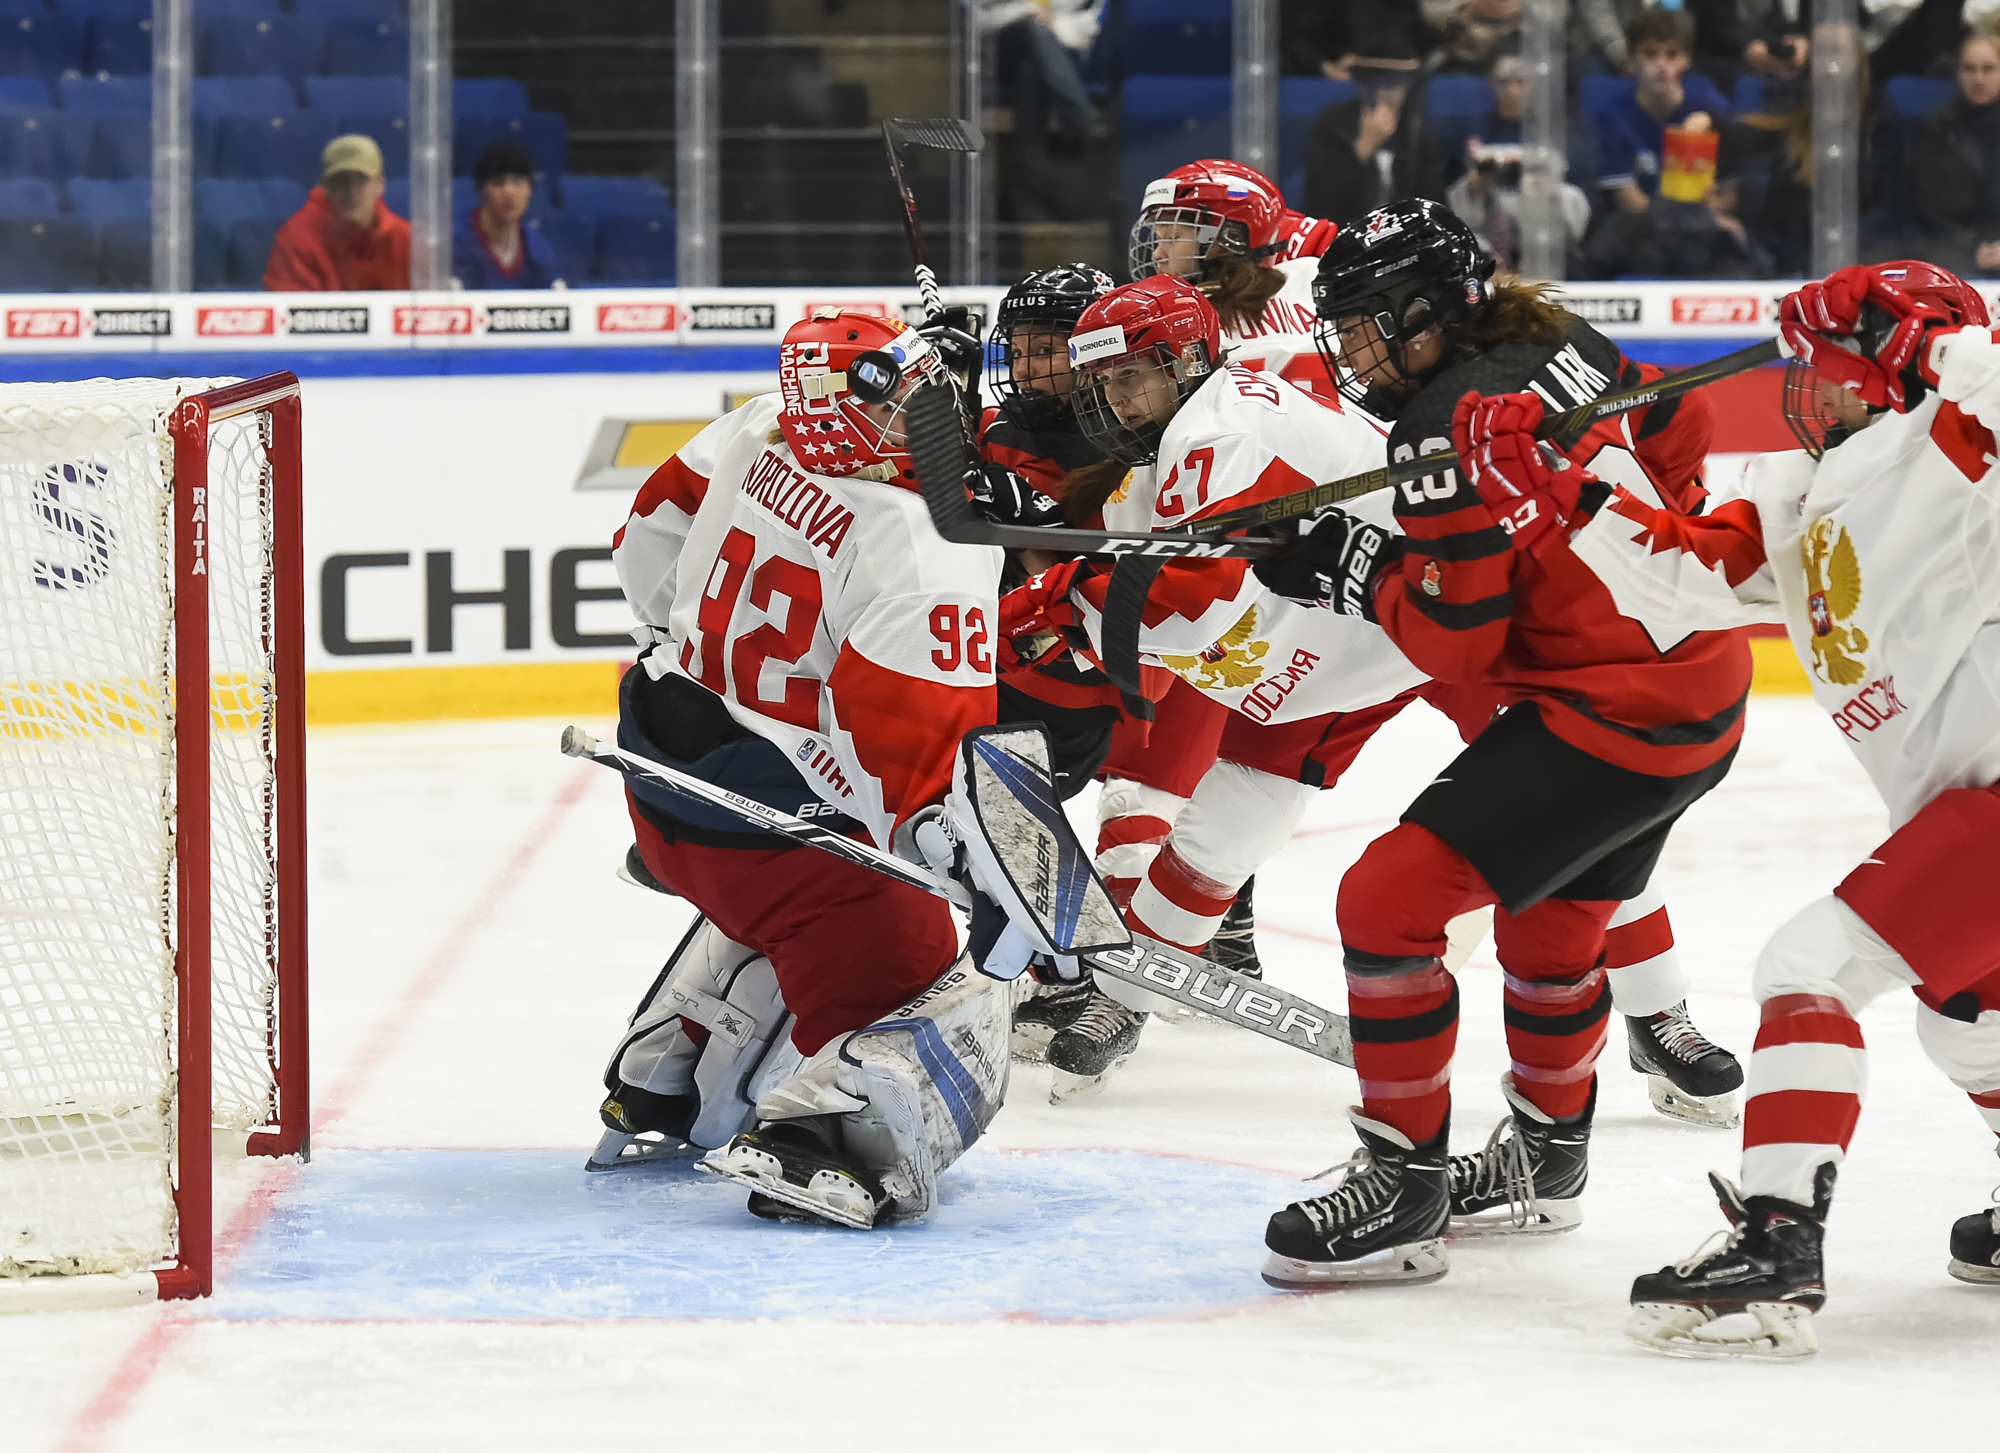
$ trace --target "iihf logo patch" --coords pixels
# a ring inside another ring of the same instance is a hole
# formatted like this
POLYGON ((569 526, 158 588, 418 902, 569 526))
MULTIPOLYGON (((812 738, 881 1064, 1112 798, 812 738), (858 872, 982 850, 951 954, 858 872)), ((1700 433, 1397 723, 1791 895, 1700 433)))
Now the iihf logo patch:
POLYGON ((818 747, 815 739, 807 738, 797 749, 795 755, 799 761, 809 761, 818 747))

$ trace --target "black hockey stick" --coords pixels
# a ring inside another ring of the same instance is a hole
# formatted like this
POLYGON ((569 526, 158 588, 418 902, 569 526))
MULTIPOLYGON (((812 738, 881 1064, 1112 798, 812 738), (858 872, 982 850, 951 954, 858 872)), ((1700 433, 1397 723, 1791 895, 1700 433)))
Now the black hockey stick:
POLYGON ((956 153, 976 153, 983 148, 983 137, 975 124, 958 118, 890 118, 882 124, 891 172, 903 205, 903 224, 926 317, 935 320, 944 310, 935 274, 929 263, 927 245, 915 199, 903 166, 902 147, 912 145, 956 153))
MULTIPOLYGON (((963 495, 963 448, 949 456, 925 429, 925 416, 937 410, 914 396, 909 403, 911 452, 927 506, 941 537, 959 543, 1042 549, 1065 555, 1264 558, 1283 546, 1282 540, 1247 538, 1234 532, 1279 524, 1390 486, 1457 466, 1456 454, 1444 450, 1315 486, 1202 520, 1194 530, 1141 533, 997 524, 977 515, 963 495)), ((1538 439, 1577 434, 1603 419, 1672 398, 1784 357, 1778 340, 1769 340, 1630 389, 1606 395, 1561 414, 1547 415, 1536 431, 1538 439)))
MULTIPOLYGON (((1335 1063, 1352 1067, 1352 1045, 1347 1019, 1273 985, 1247 977, 1169 945, 1136 935, 1131 945, 1079 955, 1082 965, 1335 1063)), ((745 822, 879 872, 966 909, 971 905, 968 889, 885 852, 648 759, 600 742, 577 726, 565 727, 560 744, 565 755, 593 760, 627 776, 642 777, 703 804, 735 814, 745 822)))

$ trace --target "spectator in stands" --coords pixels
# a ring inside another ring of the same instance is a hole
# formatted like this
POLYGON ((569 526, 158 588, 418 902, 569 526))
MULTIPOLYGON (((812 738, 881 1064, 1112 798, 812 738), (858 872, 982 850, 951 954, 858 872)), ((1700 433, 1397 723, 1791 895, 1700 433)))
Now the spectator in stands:
POLYGON ((1728 89, 1745 73, 1777 80, 1794 80, 1808 64, 1810 44, 1795 13, 1809 9, 1808 5, 1793 5, 1794 18, 1788 18, 1785 0, 1685 0, 1700 45, 1694 56, 1698 69, 1717 85, 1728 89))
POLYGON ((264 287, 276 291, 403 290, 410 286, 410 231, 408 222, 390 211, 382 200, 385 184, 382 154, 373 138, 358 134, 336 137, 322 152, 322 181, 310 194, 306 204, 277 230, 264 278, 264 287))
POLYGON ((1483 74, 1502 49, 1519 49, 1523 20, 1523 0, 1463 0, 1445 24, 1439 68, 1483 74))
POLYGON ((1600 153, 1597 184, 1611 204, 1585 247, 1593 271, 1602 278, 1634 273, 1670 276, 1738 275, 1749 270, 1751 260, 1741 221, 1714 206, 1714 196, 1704 201, 1671 200, 1658 196, 1667 127, 1694 132, 1710 131, 1731 115, 1728 103, 1710 81, 1690 69, 1694 39, 1692 23, 1684 12, 1649 5, 1627 26, 1628 65, 1635 77, 1635 91, 1596 116, 1600 153))
POLYGON ((526 149, 516 142, 501 140, 490 143, 475 164, 474 177, 480 201, 460 219, 453 236, 453 275, 461 287, 477 290, 564 288, 554 244, 537 229, 521 226, 534 190, 532 159, 526 149))
POLYGON ((1303 211, 1341 224, 1351 221, 1388 202, 1414 196, 1443 197, 1442 162, 1428 141, 1420 105, 1406 103, 1419 66, 1416 57, 1404 54, 1358 58, 1350 68, 1357 96, 1324 109, 1315 120, 1308 140, 1303 211))
POLYGON ((1644 7, 1647 0, 1577 0, 1572 14, 1571 55, 1573 77, 1588 74, 1625 74, 1628 69, 1629 53, 1625 39, 1625 28, 1644 7))
POLYGON ((1393 56, 1423 57, 1431 52, 1439 39, 1426 19, 1420 0, 1283 0, 1280 10, 1281 67, 1287 74, 1317 76, 1350 82, 1354 66, 1370 57, 1393 56))
POLYGON ((978 0, 978 22, 992 37, 993 70, 1002 100, 1013 116, 1011 145, 997 152, 1000 216, 1009 223, 1036 223, 1084 219, 1100 204, 1083 158, 1098 117, 1080 73, 1080 61, 1089 54, 1100 29, 1094 0, 978 0))
POLYGON ((1965 40, 1958 51, 1957 92, 1923 121, 1912 162, 1912 193, 1919 211, 1935 236, 1924 247, 1925 257, 1957 272, 1987 275, 2000 274, 2000 42, 1983 33, 1965 40))
MULTIPOLYGON (((1487 76, 1496 100, 1491 111, 1472 126, 1461 158, 1454 159, 1463 168, 1446 192, 1447 203, 1471 227, 1482 246, 1503 273, 1519 270, 1523 219, 1521 195, 1522 125, 1532 91, 1532 80, 1526 61, 1516 53, 1503 53, 1494 59, 1487 76)), ((1571 249, 1582 243, 1592 214, 1588 197, 1577 185, 1563 182, 1560 205, 1571 249)), ((1573 155, 1570 168, 1578 169, 1573 155)))

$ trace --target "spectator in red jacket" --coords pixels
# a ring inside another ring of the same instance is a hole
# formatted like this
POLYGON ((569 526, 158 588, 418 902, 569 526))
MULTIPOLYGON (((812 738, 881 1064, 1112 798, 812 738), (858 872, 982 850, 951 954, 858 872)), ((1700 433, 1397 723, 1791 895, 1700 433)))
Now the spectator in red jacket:
POLYGON ((314 188, 305 205, 278 229, 264 278, 266 290, 287 291, 399 290, 410 287, 410 229, 407 221, 390 211, 382 201, 385 182, 381 151, 374 140, 361 134, 336 137, 322 152, 322 184, 314 188))

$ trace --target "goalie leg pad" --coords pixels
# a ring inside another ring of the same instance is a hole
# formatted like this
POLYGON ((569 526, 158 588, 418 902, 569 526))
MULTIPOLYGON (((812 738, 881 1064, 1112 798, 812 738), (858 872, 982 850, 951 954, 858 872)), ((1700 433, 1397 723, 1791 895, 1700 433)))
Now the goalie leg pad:
POLYGON ((1008 1081, 1012 986, 979 975, 963 957, 924 994, 886 1018, 831 1043, 785 1078, 763 1078, 756 1104, 759 1119, 767 1122, 826 1114, 837 1115, 844 1152, 880 1184, 884 1199, 880 1221, 921 1218, 935 1208, 937 1177, 976 1141, 1003 1103, 1008 1081))
POLYGON ((663 1095, 689 1094, 695 1087, 695 1066, 701 1052, 700 1037, 688 1035, 683 1021, 690 1005, 726 994, 725 986, 755 954, 754 950, 729 940, 705 918, 696 921, 649 988, 633 1014, 604 1074, 606 1089, 616 1092, 622 1083, 663 1095))

